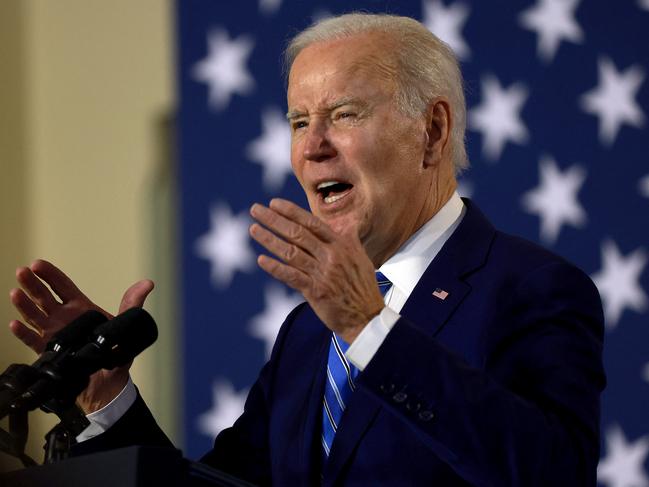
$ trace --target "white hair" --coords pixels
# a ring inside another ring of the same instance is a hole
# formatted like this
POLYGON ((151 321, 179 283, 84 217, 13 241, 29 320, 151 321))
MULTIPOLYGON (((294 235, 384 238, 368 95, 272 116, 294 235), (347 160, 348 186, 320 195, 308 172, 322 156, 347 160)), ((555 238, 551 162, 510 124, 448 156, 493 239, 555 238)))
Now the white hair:
POLYGON ((297 56, 303 49, 314 43, 332 41, 371 32, 386 33, 396 43, 397 48, 390 53, 397 65, 397 85, 396 102, 400 110, 408 116, 415 117, 424 114, 430 102, 437 96, 444 96, 449 99, 453 124, 451 131, 451 152, 456 175, 469 166, 465 147, 466 109, 463 87, 463 81, 458 62, 451 48, 433 34, 419 22, 411 18, 384 14, 350 13, 339 16, 328 18, 315 23, 295 36, 289 43, 284 53, 285 69, 287 74, 297 56))

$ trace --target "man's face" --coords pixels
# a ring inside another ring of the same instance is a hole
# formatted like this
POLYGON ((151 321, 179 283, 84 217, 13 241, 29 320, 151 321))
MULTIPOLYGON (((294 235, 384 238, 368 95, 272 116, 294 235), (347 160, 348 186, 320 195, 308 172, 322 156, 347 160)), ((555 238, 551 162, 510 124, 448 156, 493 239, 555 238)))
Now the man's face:
POLYGON ((305 192, 312 212, 326 222, 336 231, 356 230, 374 264, 379 265, 432 215, 423 215, 432 190, 430 173, 423 170, 427 136, 424 116, 414 119, 405 116, 397 109, 395 101, 395 69, 385 58, 385 51, 396 48, 380 34, 371 33, 331 42, 313 44, 302 51, 295 60, 289 76, 288 105, 292 136, 291 159, 293 170, 305 192))

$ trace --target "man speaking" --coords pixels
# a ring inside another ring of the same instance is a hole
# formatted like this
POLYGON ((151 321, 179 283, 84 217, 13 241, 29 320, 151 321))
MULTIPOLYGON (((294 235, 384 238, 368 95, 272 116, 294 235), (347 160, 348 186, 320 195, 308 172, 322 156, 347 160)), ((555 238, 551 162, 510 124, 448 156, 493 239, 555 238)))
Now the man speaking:
MULTIPOLYGON (((260 485, 594 486, 599 448, 599 397, 605 383, 602 361, 603 319, 598 291, 586 275, 566 261, 524 240, 497 231, 473 203, 457 196, 455 175, 468 165, 464 146, 465 106, 460 69, 450 49, 414 19, 384 15, 350 14, 321 21, 293 38, 285 54, 289 72, 287 97, 293 171, 306 194, 311 213, 284 199, 252 205, 250 235, 269 251, 257 259, 260 267, 278 280, 301 292, 307 302, 294 309, 281 327, 271 357, 250 392, 243 415, 217 437, 213 448, 202 461, 260 485)), ((128 377, 128 370, 100 371, 78 400, 93 423, 79 438, 78 453, 136 444, 169 444, 128 377)), ((85 310, 96 307, 60 270, 43 260, 17 272, 22 290, 12 290, 12 301, 25 320, 43 331, 41 337, 16 320, 10 325, 14 334, 38 352, 54 332, 85 310), (59 303, 37 277, 48 283, 63 303, 59 303)), ((142 305, 153 284, 142 280, 125 292, 122 307, 142 305)))

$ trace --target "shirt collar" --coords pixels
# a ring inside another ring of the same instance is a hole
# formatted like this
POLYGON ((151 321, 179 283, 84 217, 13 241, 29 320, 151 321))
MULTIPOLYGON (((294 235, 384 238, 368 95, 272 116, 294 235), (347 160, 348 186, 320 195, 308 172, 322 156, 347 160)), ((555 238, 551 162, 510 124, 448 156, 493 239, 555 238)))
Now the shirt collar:
POLYGON ((466 210, 464 204, 456 191, 440 210, 402 245, 393 256, 388 259, 379 269, 392 283, 396 287, 408 297, 423 274, 460 222, 466 210))

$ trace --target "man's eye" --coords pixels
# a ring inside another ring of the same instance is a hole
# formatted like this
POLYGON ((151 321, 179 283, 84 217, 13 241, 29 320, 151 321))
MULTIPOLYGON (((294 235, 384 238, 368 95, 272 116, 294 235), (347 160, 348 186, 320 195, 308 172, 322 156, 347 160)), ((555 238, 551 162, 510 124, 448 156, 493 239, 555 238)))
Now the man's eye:
POLYGON ((341 119, 345 119, 355 117, 356 115, 355 113, 347 111, 343 111, 345 112, 340 112, 338 113, 336 118, 341 119))
POLYGON ((308 125, 306 121, 300 120, 301 121, 296 121, 292 123, 292 127, 294 131, 300 129, 307 127, 307 125, 308 125))

